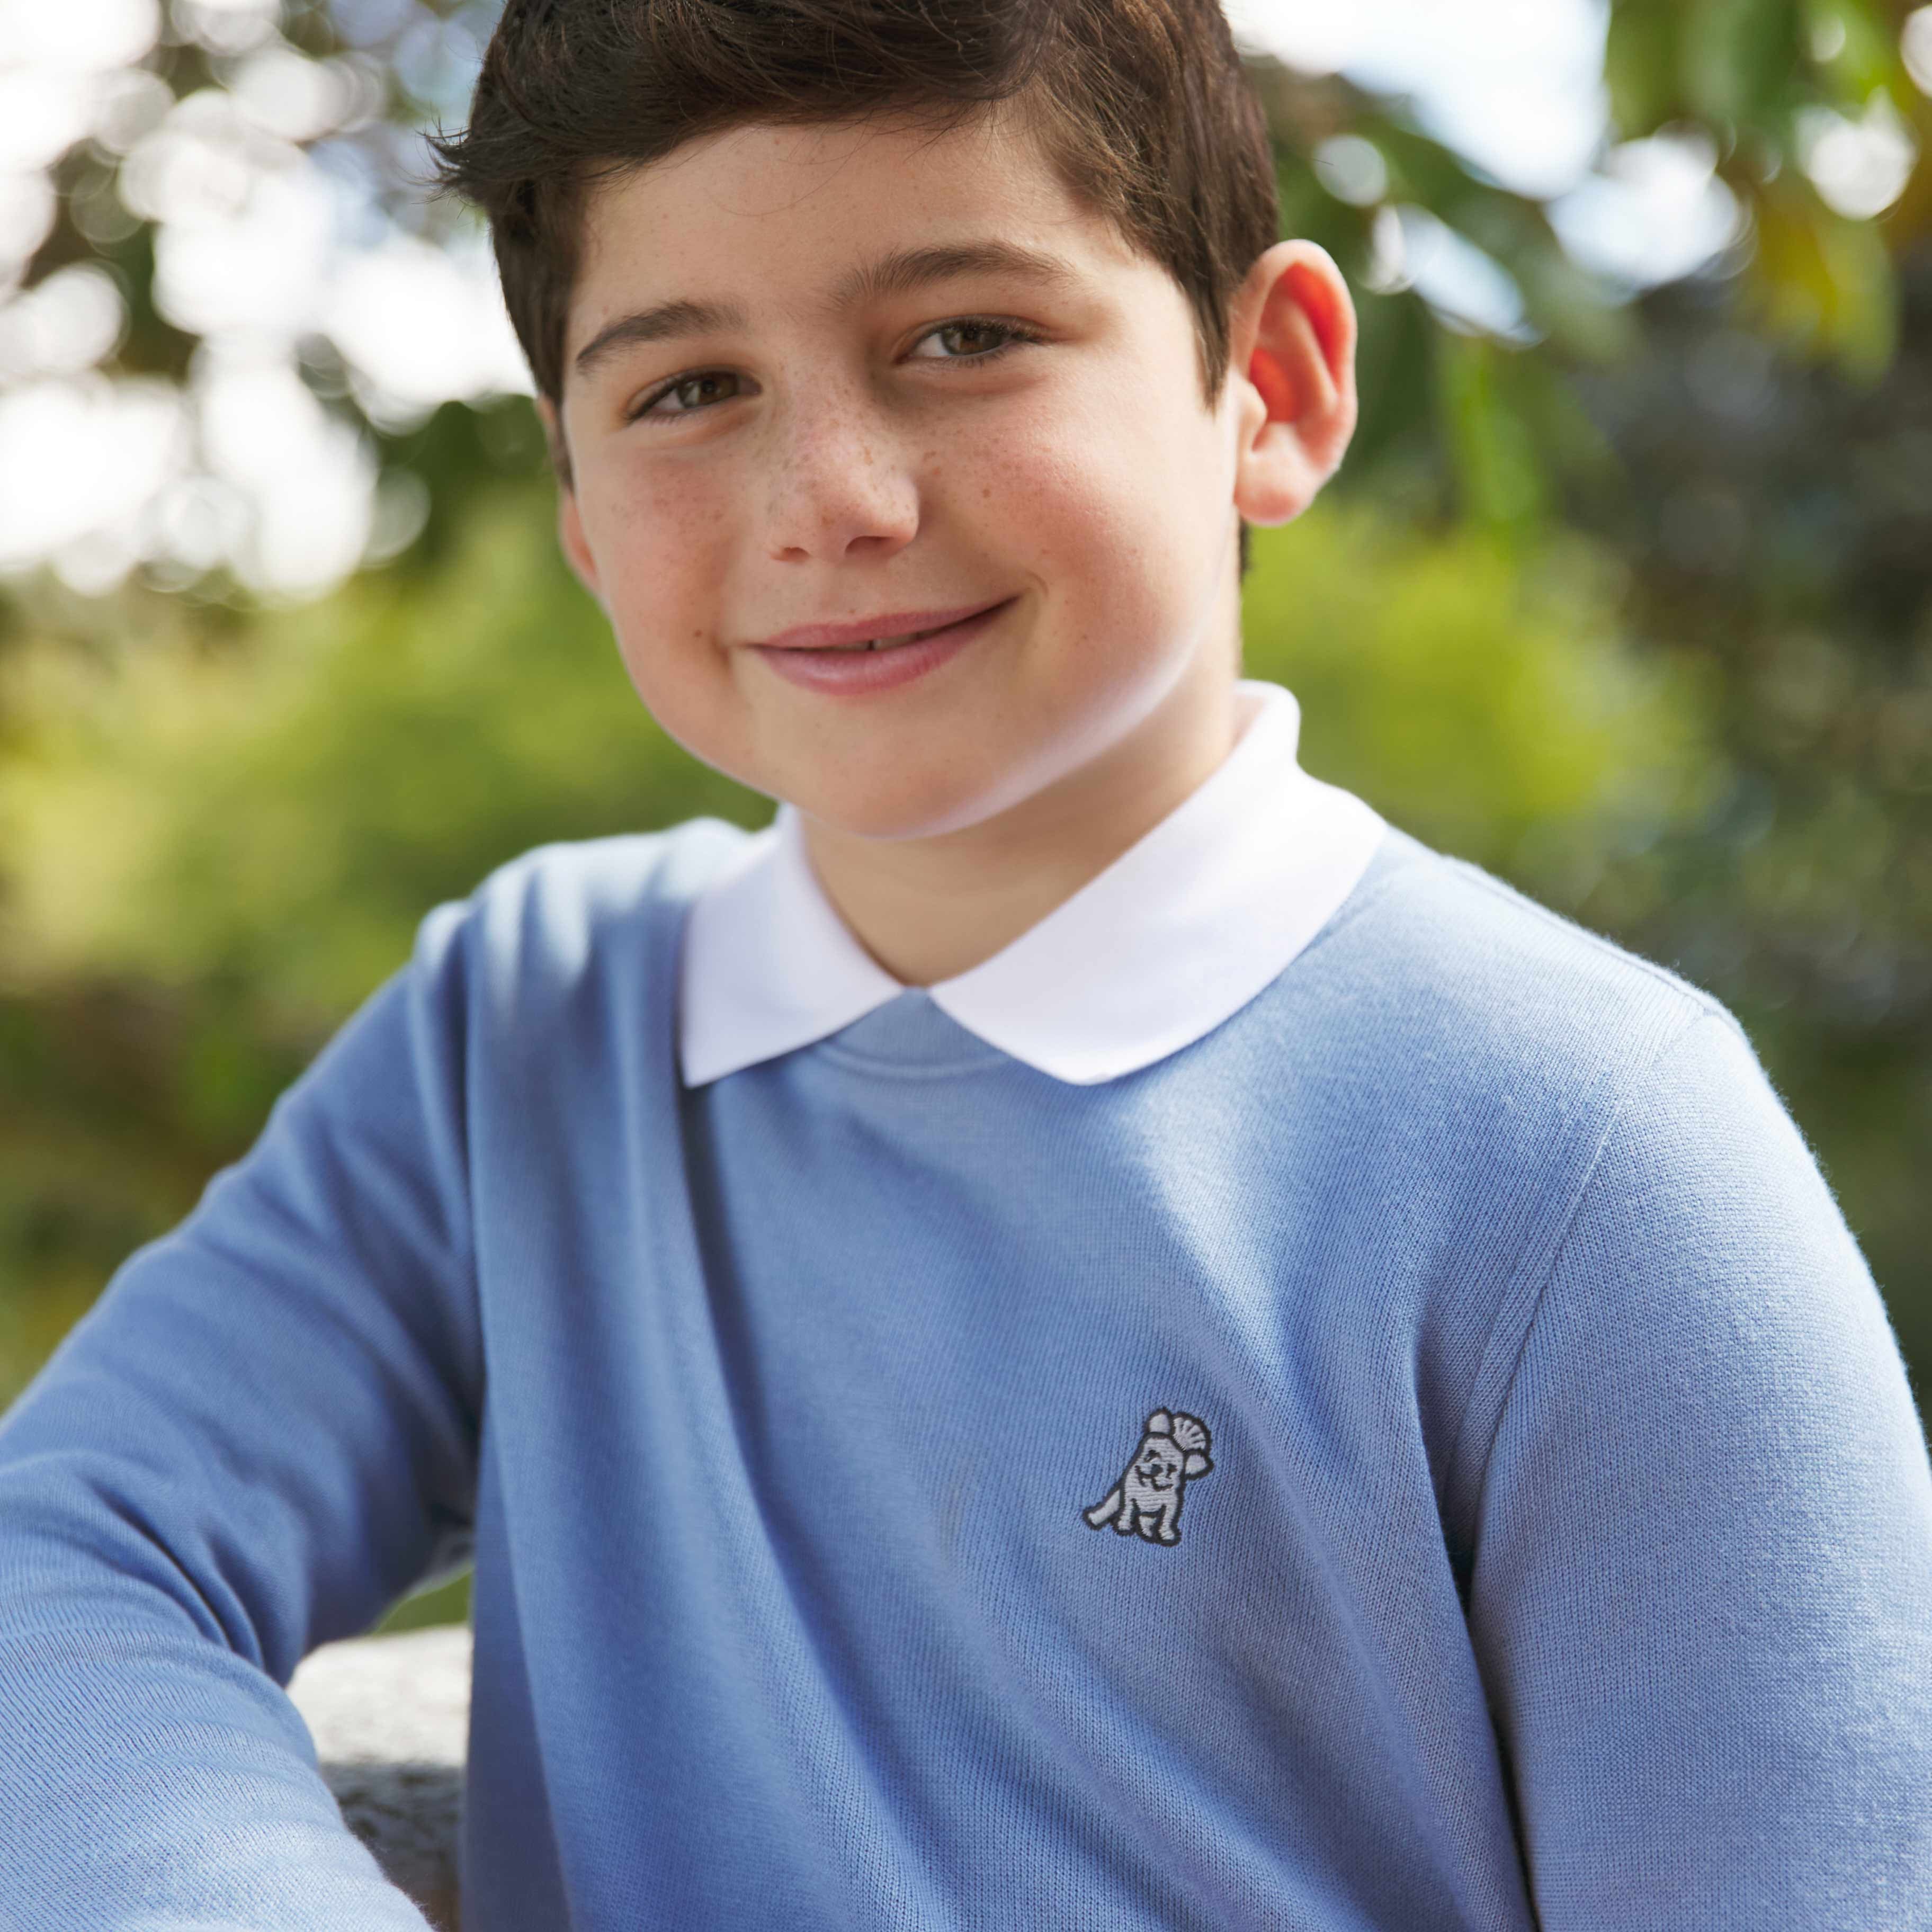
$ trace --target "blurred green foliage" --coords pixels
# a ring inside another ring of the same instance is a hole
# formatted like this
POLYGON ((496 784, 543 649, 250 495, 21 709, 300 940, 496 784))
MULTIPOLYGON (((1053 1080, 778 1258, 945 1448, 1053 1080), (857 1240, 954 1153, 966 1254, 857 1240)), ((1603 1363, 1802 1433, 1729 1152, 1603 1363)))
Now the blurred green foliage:
MULTIPOLYGON (((1856 119, 1880 97, 1925 147, 1932 112, 1899 61, 1899 0, 1614 0, 1606 69, 1618 138, 1699 133, 1744 214, 1741 237, 1710 273, 1635 302, 1571 262, 1540 204, 1490 180, 1425 132, 1404 102, 1256 63, 1280 155, 1285 229, 1327 245, 1359 292, 1364 418, 1349 463, 1322 504, 1288 530, 1257 532, 1244 616, 1249 669, 1298 692, 1310 768, 1364 793, 1394 821, 1709 986, 1744 1017, 1865 1244, 1922 1388, 1932 1354, 1932 170, 1876 220, 1834 212, 1805 174, 1807 130, 1826 111, 1856 119), (1376 269, 1376 228, 1396 204, 1425 208, 1490 253, 1522 292, 1525 340, 1502 342, 1450 322, 1376 269), (1318 158, 1341 134, 1372 142, 1388 185, 1360 204, 1326 187, 1318 158)), ((402 960, 422 914, 530 845, 716 813, 751 825, 770 808, 694 764, 642 712, 597 613, 557 558, 540 437, 526 403, 446 407, 414 430, 364 422, 385 464, 428 484, 430 520, 406 554, 304 608, 262 609, 223 579, 83 600, 43 578, 0 587, 0 1404, 24 1383, 130 1249, 178 1219, 214 1168, 246 1149, 273 1098, 354 1004, 402 960)), ((150 230, 90 239, 86 209, 112 192, 112 156, 78 148, 60 166, 63 214, 29 278, 87 255, 115 269, 134 314, 118 368, 180 377, 195 346, 154 310, 150 230)), ((456 218, 410 199, 394 138, 432 112, 392 62, 386 117, 342 135, 402 218, 430 229, 456 218)), ((150 59, 177 94, 224 83, 223 63, 178 37, 150 59)), ((320 56, 346 44, 327 7, 299 4, 284 20, 290 44, 320 56)), ((354 416, 354 399, 318 348, 304 368, 332 409, 354 416)), ((460 1582, 401 1607, 398 1622, 462 1614, 460 1582)), ((417 19, 459 10, 416 4, 363 54, 388 60, 417 19)))
POLYGON ((1544 899, 1574 908, 1602 886, 1608 868, 1699 810, 1708 773, 1708 721, 1690 667, 1637 656, 1618 626, 1619 578, 1612 559, 1564 536, 1553 536, 1528 558, 1468 525, 1432 532, 1400 527, 1358 502, 1324 505, 1287 530, 1256 533, 1256 562, 1244 599, 1248 670, 1291 686, 1304 708, 1303 758, 1312 770, 1372 797, 1385 815, 1429 842, 1517 880, 1544 899))
POLYGON ((742 818, 770 810, 670 746, 642 710, 622 671, 602 615, 569 579, 549 530, 544 492, 533 488, 482 507, 449 559, 419 576, 363 576, 332 600, 262 618, 247 641, 211 657, 187 638, 170 646, 149 638, 118 664, 60 678, 36 714, 24 693, 16 718, 25 737, 2 782, 18 838, 12 878, 16 914, 53 973, 102 970, 174 988, 232 986, 264 1028, 310 1034, 333 1022, 396 964, 428 906, 468 890, 490 866, 532 844, 717 811, 742 818))

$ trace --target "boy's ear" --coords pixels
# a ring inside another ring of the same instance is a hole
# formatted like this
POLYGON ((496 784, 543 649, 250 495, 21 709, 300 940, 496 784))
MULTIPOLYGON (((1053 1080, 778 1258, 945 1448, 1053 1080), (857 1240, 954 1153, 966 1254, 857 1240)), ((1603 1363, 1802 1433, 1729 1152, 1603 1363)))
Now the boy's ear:
POLYGON ((602 603, 596 563, 585 536, 569 460, 557 410, 549 398, 539 394, 535 403, 545 432, 558 484, 558 533, 560 546, 569 566, 593 599, 602 603))
POLYGON ((1299 515, 1339 466, 1355 427, 1358 406, 1354 368, 1358 322, 1346 284, 1330 255, 1312 241, 1292 239, 1276 244, 1257 258, 1237 298, 1232 317, 1231 375, 1243 380, 1234 505, 1244 520, 1261 525, 1280 524, 1299 515))

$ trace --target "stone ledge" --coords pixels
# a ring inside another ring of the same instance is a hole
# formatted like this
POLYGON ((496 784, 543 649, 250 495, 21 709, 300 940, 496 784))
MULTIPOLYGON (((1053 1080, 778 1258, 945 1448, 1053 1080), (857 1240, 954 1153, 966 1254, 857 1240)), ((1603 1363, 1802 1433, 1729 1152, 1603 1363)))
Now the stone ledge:
POLYGON ((321 1770, 350 1828, 369 1847, 389 1878, 413 1900, 442 1932, 458 1932, 458 1837, 466 1750, 472 1653, 471 1631, 459 1624, 319 1646, 298 1666, 288 1690, 314 1739, 321 1770))

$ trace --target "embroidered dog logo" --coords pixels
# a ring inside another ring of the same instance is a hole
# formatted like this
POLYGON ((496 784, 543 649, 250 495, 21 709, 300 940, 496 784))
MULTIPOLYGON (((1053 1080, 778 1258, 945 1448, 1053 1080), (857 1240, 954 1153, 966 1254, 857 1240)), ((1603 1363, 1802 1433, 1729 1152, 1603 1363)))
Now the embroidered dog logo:
POLYGON ((1118 1481, 1100 1503, 1082 1512, 1088 1525, 1097 1531, 1111 1523, 1116 1533, 1125 1536, 1138 1533, 1145 1539, 1171 1545, 1180 1540, 1180 1516, 1186 1483, 1211 1472, 1210 1432, 1204 1421, 1190 1414, 1156 1409, 1147 1420, 1142 1439, 1118 1481))

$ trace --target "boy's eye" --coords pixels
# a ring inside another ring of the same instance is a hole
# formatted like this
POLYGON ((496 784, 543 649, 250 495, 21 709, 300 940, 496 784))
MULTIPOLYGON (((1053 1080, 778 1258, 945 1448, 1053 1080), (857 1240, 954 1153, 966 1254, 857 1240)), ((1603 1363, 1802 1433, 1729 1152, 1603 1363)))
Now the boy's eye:
POLYGON ((1004 352, 1014 341, 1038 339, 1016 325, 981 318, 969 318, 948 322, 935 327, 920 339, 922 342, 950 337, 965 345, 961 350, 944 358, 922 358, 918 359, 985 360, 1004 352))
POLYGON ((673 415, 688 413, 736 394, 739 377, 727 371, 706 371, 676 379, 651 393, 633 412, 633 419, 649 414, 673 415), (658 404, 674 398, 680 406, 673 410, 659 410, 658 404))

